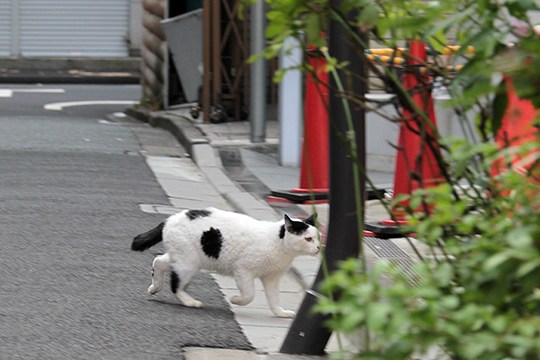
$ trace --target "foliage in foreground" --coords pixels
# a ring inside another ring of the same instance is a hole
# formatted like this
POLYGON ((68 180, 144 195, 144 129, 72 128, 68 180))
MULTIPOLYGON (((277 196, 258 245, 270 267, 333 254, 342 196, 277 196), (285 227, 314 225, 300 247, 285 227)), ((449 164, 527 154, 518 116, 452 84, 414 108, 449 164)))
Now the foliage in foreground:
POLYGON ((537 359, 540 355, 540 286, 540 229, 537 200, 527 195, 539 191, 538 185, 529 183, 526 178, 513 172, 509 172, 498 179, 498 186, 513 189, 508 196, 490 199, 490 208, 472 210, 468 201, 456 201, 449 186, 445 185, 422 192, 423 198, 435 202, 431 216, 419 219, 416 228, 418 238, 432 247, 437 256, 427 257, 415 267, 417 278, 407 278, 393 263, 379 263, 373 272, 362 273, 355 258, 343 263, 340 270, 331 275, 325 282, 322 291, 341 295, 337 301, 325 296, 317 310, 332 316, 329 325, 335 330, 351 333, 365 326, 372 333, 369 350, 361 357, 383 359, 404 359, 415 354, 421 354, 436 345, 446 350, 449 357, 456 359, 537 359), (381 282, 382 277, 389 279, 381 282))
MULTIPOLYGON (((532 11, 539 11, 538 4, 531 0, 496 1, 487 0, 409 1, 346 0, 340 1, 306 0, 273 0, 269 2, 268 48, 264 55, 271 57, 279 53, 287 36, 298 38, 306 49, 311 45, 325 46, 325 38, 320 36, 329 20, 337 22, 350 32, 346 40, 361 50, 358 61, 363 61, 362 50, 370 46, 357 33, 358 28, 369 33, 373 42, 395 50, 392 56, 410 56, 406 50, 398 50, 406 38, 422 39, 432 53, 423 70, 448 88, 452 96, 449 106, 464 129, 464 138, 456 140, 426 136, 422 138, 443 152, 436 162, 444 179, 441 185, 416 191, 406 203, 399 199, 392 205, 403 205, 418 240, 428 247, 427 253, 417 249, 422 258, 415 268, 417 277, 412 279, 403 275, 393 263, 378 263, 372 271, 363 272, 362 258, 348 260, 324 282, 321 292, 324 296, 316 310, 329 316, 328 325, 336 332, 351 333, 363 328, 369 332, 368 341, 358 357, 377 359, 402 359, 419 357, 434 346, 440 347, 450 359, 540 359, 540 220, 538 165, 539 142, 537 137, 518 148, 513 146, 513 139, 504 139, 507 146, 494 146, 494 138, 500 131, 507 105, 508 89, 503 75, 511 77, 520 96, 531 101, 538 109, 540 102, 540 38, 534 31, 529 17, 532 11), (502 157, 510 159, 517 150, 531 155, 526 172, 518 173, 509 166, 501 171, 493 171, 493 162, 502 157), (443 54, 450 44, 459 44, 462 48, 449 56, 443 54), (464 64, 457 74, 449 64, 464 64), (420 212, 417 208, 430 209, 430 215, 420 212), (474 54, 468 53, 469 46, 474 47, 474 54)), ((414 106, 410 94, 401 86, 400 75, 419 70, 405 67, 399 69, 382 62, 374 62, 369 66, 376 80, 370 88, 396 94, 390 105, 409 110, 420 129, 425 129, 427 116, 414 106)), ((350 104, 378 112, 379 104, 370 103, 362 94, 341 94, 350 104)), ((347 74, 347 64, 333 58, 328 61, 328 71, 340 68, 353 80, 356 74, 347 74)), ((404 121, 399 116, 387 115, 389 121, 404 121)), ((431 81, 419 81, 428 90, 432 85, 431 81)))

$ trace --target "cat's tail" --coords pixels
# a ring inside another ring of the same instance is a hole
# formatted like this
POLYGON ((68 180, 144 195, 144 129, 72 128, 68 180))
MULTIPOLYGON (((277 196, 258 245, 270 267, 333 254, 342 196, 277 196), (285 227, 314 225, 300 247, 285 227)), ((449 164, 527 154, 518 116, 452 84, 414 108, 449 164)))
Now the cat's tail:
POLYGON ((131 245, 131 249, 137 251, 143 251, 155 245, 163 240, 162 233, 165 223, 163 222, 157 226, 146 232, 135 236, 131 245))

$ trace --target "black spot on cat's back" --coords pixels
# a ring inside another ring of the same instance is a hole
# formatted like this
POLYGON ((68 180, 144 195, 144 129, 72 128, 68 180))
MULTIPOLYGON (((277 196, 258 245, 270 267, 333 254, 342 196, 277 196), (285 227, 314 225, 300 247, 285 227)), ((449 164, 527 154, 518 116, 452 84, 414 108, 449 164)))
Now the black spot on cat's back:
POLYGON ((220 254, 223 241, 222 233, 217 229, 212 227, 207 231, 203 232, 201 239, 201 243, 202 249, 206 256, 218 259, 220 254))
POLYGON ((186 213, 186 217, 187 215, 188 219, 193 221, 194 220, 198 218, 206 217, 211 215, 211 211, 207 210, 189 210, 186 213))

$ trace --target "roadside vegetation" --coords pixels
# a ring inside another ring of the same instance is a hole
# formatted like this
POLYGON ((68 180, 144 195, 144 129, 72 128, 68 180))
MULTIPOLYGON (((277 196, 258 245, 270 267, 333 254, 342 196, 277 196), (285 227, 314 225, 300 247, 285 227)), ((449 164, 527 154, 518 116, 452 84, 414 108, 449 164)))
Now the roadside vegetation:
MULTIPOLYGON (((267 50, 263 55, 270 58, 278 55, 286 39, 292 37, 298 39, 306 51, 314 45, 328 56, 327 71, 331 73, 337 68, 347 70, 348 63, 332 57, 332 49, 326 53, 325 28, 330 21, 339 22, 352 35, 342 41, 352 41, 357 48, 358 60, 370 67, 370 78, 357 80, 369 82, 371 91, 396 94, 386 105, 395 106, 399 115, 405 109, 412 114, 409 118, 428 147, 439 151, 434 160, 442 179, 434 186, 422 186, 414 193, 390 200, 381 199, 393 217, 397 209, 405 213, 408 225, 418 241, 428 246, 428 252, 417 249, 420 258, 415 269, 417 276, 414 280, 403 274, 390 262, 379 262, 372 271, 365 271, 364 259, 349 259, 324 281, 317 311, 330 316, 328 326, 339 334, 357 334, 360 329, 366 334, 363 349, 352 357, 364 359, 406 359, 425 358, 431 349, 440 349, 438 357, 452 359, 540 359, 540 186, 538 126, 537 119, 532 120, 534 131, 508 132, 511 120, 521 118, 521 103, 510 109, 508 100, 512 87, 520 98, 540 108, 540 37, 536 33, 531 18, 540 10, 536 1, 528 0, 499 1, 489 0, 405 1, 348 0, 338 1, 306 0, 268 0, 267 50), (446 105, 463 129, 463 135, 458 138, 443 137, 430 127, 429 116, 413 100, 413 93, 431 91, 435 79, 450 95, 446 105), (412 59, 406 44, 411 39, 425 42, 429 53, 428 59, 415 67, 407 65, 407 59, 412 59), (406 59, 397 67, 395 61, 378 57, 368 61, 365 50, 371 47, 392 49, 389 57, 406 59), (417 88, 407 91, 401 82, 406 72, 418 77, 417 88), (354 33, 357 28, 370 35, 368 44, 354 33)), ((368 101, 363 94, 340 93, 349 106, 363 106, 369 111, 378 111, 380 104, 368 101)), ((387 115, 387 121, 404 122, 403 116, 387 115)))

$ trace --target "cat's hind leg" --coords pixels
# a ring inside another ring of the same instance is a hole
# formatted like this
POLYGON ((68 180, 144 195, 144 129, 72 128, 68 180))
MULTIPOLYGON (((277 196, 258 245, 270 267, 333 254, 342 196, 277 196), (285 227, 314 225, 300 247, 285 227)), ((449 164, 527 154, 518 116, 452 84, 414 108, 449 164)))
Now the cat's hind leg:
POLYGON ((247 272, 241 271, 237 271, 234 275, 235 280, 241 295, 235 295, 230 298, 231 303, 242 306, 250 303, 254 299, 255 293, 254 278, 247 272))
POLYGON ((283 309, 279 304, 279 282, 282 274, 270 274, 272 275, 267 275, 261 278, 265 292, 266 297, 271 311, 278 317, 291 318, 295 316, 295 312, 288 310, 283 309))
POLYGON ((147 291, 151 294, 155 294, 162 289, 165 273, 171 270, 170 261, 170 257, 167 253, 162 255, 156 256, 152 264, 152 283, 149 287, 147 291))
POLYGON ((184 290, 191 281, 193 277, 199 270, 198 268, 189 268, 185 266, 180 266, 174 263, 173 268, 173 272, 171 275, 171 289, 178 299, 184 306, 196 308, 200 308, 204 305, 199 301, 193 298, 184 290))

